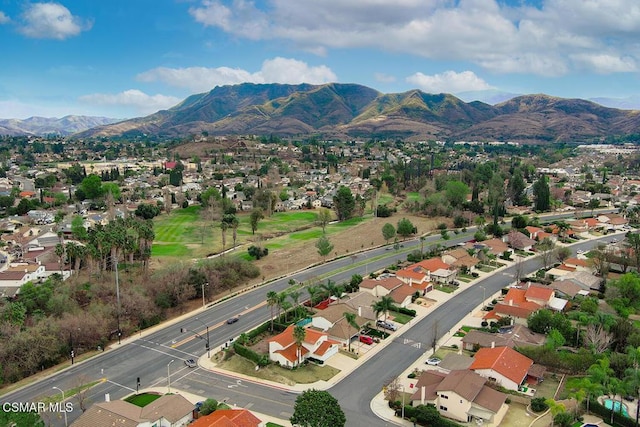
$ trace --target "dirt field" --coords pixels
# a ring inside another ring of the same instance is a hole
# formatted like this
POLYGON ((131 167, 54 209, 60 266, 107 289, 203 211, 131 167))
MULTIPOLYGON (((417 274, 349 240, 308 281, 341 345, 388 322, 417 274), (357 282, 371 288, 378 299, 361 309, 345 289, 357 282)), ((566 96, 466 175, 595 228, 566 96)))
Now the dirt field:
MULTIPOLYGON (((368 248, 384 245, 385 241, 382 235, 382 227, 386 222, 396 225, 398 220, 404 217, 410 220, 417 227, 419 235, 436 230, 438 224, 449 221, 446 219, 437 219, 408 215, 397 215, 390 218, 372 218, 362 223, 338 233, 332 234, 329 238, 334 247, 331 257, 355 255, 359 252, 368 248)), ((314 239, 299 244, 271 252, 268 256, 255 262, 260 268, 265 279, 270 279, 282 276, 305 268, 311 265, 322 262, 322 258, 318 255, 314 239)), ((262 277, 257 280, 261 281, 262 277)))

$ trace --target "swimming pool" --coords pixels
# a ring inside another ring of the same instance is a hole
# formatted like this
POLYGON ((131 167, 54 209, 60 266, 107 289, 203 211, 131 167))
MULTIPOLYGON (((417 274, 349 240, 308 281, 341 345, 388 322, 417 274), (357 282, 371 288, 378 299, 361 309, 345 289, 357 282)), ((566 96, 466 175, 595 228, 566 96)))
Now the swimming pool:
MULTIPOLYGON (((611 399, 605 399, 603 402, 605 407, 610 410, 613 408, 614 412, 620 412, 620 407, 621 403, 619 401, 615 401, 611 399)), ((629 417, 629 416, 626 405, 622 403, 622 413, 625 417, 629 417)))

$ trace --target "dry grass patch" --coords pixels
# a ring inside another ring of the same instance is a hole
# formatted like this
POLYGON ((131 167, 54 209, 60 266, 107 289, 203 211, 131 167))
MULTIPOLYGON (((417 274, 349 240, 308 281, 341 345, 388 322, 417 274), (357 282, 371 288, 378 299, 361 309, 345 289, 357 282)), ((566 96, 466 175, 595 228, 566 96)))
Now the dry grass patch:
POLYGON ((294 370, 285 369, 277 365, 271 365, 263 367, 256 371, 254 363, 237 355, 233 355, 228 359, 218 365, 221 368, 234 372, 287 385, 304 384, 309 384, 321 380, 329 380, 341 371, 328 365, 322 366, 315 365, 311 363, 294 370))

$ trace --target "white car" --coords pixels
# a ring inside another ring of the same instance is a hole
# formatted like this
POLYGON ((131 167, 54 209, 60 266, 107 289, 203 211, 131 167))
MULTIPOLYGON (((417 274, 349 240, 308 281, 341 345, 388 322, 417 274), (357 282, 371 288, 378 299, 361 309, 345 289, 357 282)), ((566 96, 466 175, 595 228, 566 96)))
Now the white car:
POLYGON ((441 359, 437 357, 432 357, 426 360, 428 361, 424 362, 429 365, 436 366, 440 364, 441 363, 441 359))

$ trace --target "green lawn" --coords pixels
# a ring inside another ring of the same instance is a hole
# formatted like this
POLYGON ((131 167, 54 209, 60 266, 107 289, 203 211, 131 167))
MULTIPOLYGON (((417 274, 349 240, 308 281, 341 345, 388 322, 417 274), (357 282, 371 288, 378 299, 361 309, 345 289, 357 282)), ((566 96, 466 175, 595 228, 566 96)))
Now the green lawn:
POLYGON ((125 401, 126 401, 140 407, 144 407, 149 404, 161 397, 161 394, 147 393, 143 393, 141 394, 133 395, 126 398, 125 401))
POLYGON ((256 371, 254 362, 234 354, 221 365, 224 369, 254 377, 291 385, 296 384, 309 384, 321 380, 329 380, 341 371, 328 365, 320 366, 310 363, 295 369, 289 369, 281 367, 275 364, 271 364, 256 371))
POLYGON ((272 422, 267 422, 266 427, 284 427, 280 425, 272 422))
POLYGON ((405 324, 410 322, 412 318, 413 317, 394 311, 390 311, 389 314, 393 317, 393 321, 398 323, 405 324))

